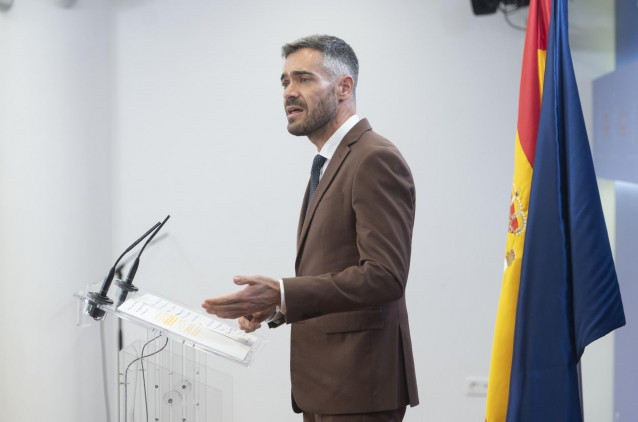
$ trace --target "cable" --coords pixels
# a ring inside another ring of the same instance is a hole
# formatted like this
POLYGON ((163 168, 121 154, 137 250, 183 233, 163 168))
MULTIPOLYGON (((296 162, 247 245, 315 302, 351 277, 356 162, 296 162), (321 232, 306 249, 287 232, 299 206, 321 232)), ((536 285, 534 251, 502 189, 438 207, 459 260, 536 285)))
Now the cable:
MULTIPOLYGON (((136 362, 154 355, 159 353, 165 349, 169 341, 168 336, 164 345, 158 350, 148 355, 144 355, 144 350, 147 345, 161 337, 161 335, 159 335, 154 338, 150 340, 142 346, 141 356, 130 362, 125 371, 125 375, 124 388, 125 392, 124 405, 124 411, 125 417, 124 421, 126 422, 128 414, 127 411, 128 410, 127 405, 128 391, 127 393, 128 382, 127 380, 129 368, 136 362)), ((147 422, 148 422, 148 404, 147 400, 146 391, 145 380, 144 383, 144 387, 146 410, 146 418, 147 422)), ((144 378, 143 365, 142 367, 142 373, 144 378)))
POLYGON ((517 12, 523 8, 519 5, 514 5, 513 7, 509 8, 504 5, 505 4, 499 4, 499 9, 504 15, 506 21, 509 26, 517 30, 524 31, 526 31, 526 27, 520 26, 513 23, 510 19, 510 15, 511 15, 517 12))
POLYGON ((100 327, 100 337, 102 361, 103 383, 104 396, 106 411, 106 418, 107 422, 111 422, 110 407, 110 402, 108 392, 107 371, 105 339, 104 325, 104 321, 101 321, 99 325, 100 327))
MULTIPOLYGON (((140 360, 140 364, 142 373, 142 383, 144 394, 144 401, 145 405, 146 417, 147 422, 148 422, 148 401, 146 385, 145 372, 143 364, 143 360, 140 360)), ((142 348, 141 353, 143 355, 144 355, 144 351, 146 347, 150 342, 149 340, 142 348)), ((167 337, 167 341, 168 343, 168 339, 167 337)), ((155 353, 159 353, 159 350, 158 352, 155 353)))
POLYGON ((520 26, 513 23, 511 21, 509 17, 509 14, 505 14, 505 19, 509 26, 517 30, 523 31, 524 32, 526 31, 526 27, 520 26))

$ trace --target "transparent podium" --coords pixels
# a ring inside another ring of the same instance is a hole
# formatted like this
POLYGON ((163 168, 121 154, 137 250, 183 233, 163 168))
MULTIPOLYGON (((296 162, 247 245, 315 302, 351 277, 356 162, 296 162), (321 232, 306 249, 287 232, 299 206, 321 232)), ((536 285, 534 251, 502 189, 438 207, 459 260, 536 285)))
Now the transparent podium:
POLYGON ((146 329, 146 338, 139 339, 120 350, 118 358, 119 398, 119 422, 147 421, 164 422, 233 422, 233 377, 214 369, 220 358, 248 367, 265 343, 260 336, 245 333, 206 314, 142 289, 133 291, 116 282, 119 287, 113 297, 118 299, 112 303, 97 303, 94 292, 100 289, 97 283, 75 293, 81 307, 80 313, 105 316, 109 313, 146 329))

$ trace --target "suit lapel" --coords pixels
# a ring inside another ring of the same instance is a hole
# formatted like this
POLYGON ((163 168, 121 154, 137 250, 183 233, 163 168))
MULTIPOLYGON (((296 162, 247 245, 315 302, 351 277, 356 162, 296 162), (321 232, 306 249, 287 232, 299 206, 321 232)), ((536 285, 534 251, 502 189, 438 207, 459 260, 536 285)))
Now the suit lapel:
POLYGON ((309 194, 310 190, 310 182, 308 182, 305 193, 304 195, 298 223, 297 240, 297 248, 299 249, 300 242, 301 236, 301 232, 307 209, 305 205, 308 203, 309 194))
POLYGON ((362 119, 346 135, 335 151, 318 185, 312 200, 308 206, 307 210, 304 208, 308 201, 309 191, 309 187, 307 187, 301 211, 298 229, 297 256, 297 265, 299 260, 301 251, 310 225, 317 207, 326 191, 336 176, 343 163, 350 151, 350 145, 358 141, 362 134, 366 131, 372 129, 366 119, 362 119))
MULTIPOLYGON (((340 145, 331 159, 318 185, 314 195, 309 205, 304 217, 299 235, 299 239, 298 246, 300 246, 302 241, 307 234, 308 228, 318 205, 321 199, 337 173, 337 172, 350 150, 349 146, 341 147, 344 145, 340 145)), ((305 195, 305 200, 307 200, 308 195, 305 195)))

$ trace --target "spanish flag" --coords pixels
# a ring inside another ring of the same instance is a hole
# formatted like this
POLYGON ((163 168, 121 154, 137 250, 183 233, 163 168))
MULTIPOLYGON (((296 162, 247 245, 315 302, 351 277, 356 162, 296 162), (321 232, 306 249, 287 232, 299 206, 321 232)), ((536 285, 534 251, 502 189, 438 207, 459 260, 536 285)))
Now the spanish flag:
POLYGON ((515 152, 515 166, 505 258, 506 264, 496 323, 488 388, 486 422, 582 422, 577 371, 577 365, 586 345, 626 323, 605 224, 569 50, 566 0, 530 0, 519 101, 519 112, 515 152))

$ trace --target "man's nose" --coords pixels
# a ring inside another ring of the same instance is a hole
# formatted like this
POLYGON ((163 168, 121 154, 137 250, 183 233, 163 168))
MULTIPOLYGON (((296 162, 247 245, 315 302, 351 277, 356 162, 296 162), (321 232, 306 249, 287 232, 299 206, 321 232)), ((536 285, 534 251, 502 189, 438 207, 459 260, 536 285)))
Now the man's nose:
POLYGON ((297 98, 299 95, 298 91, 293 83, 290 83, 289 85, 285 87, 284 92, 284 99, 286 100, 289 98, 297 98))

